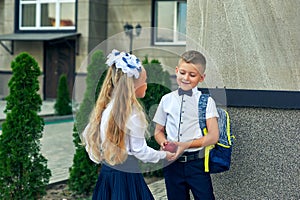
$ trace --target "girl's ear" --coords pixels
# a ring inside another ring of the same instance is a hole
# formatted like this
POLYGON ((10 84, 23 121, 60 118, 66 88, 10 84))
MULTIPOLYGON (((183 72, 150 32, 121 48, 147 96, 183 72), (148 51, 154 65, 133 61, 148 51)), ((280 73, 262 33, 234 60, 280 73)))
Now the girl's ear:
POLYGON ((146 95, 145 94, 147 88, 147 84, 145 82, 144 84, 135 89, 135 94, 137 98, 142 98, 146 95))

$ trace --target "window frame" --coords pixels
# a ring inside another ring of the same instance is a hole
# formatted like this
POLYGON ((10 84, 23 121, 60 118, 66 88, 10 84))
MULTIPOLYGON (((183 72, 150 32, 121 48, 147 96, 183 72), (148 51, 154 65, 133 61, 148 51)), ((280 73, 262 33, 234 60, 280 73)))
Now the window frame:
POLYGON ((14 28, 16 33, 29 32, 27 33, 38 32, 76 32, 77 30, 77 18, 78 0, 24 0, 16 0, 15 9, 15 24, 14 28), (56 16, 55 15, 56 22, 60 21, 60 11, 61 7, 56 4, 65 3, 73 3, 75 4, 74 17, 74 21, 75 25, 73 26, 58 26, 60 25, 53 27, 49 26, 43 27, 41 25, 40 12, 42 3, 43 4, 47 4, 50 3, 55 3, 56 5, 56 16), (36 18, 35 26, 29 27, 23 27, 21 26, 22 20, 22 5, 24 5, 25 4, 35 4, 37 9, 35 14, 36 18))
POLYGON ((152 19, 151 24, 153 28, 152 33, 151 41, 152 45, 156 45, 159 46, 163 45, 176 46, 182 46, 186 45, 186 41, 187 40, 183 41, 178 40, 178 32, 179 34, 181 33, 177 30, 178 28, 177 21, 178 23, 178 8, 180 7, 176 6, 179 4, 175 4, 176 8, 174 8, 174 14, 173 23, 173 27, 176 27, 176 29, 173 33, 173 42, 161 42, 157 41, 157 29, 159 29, 159 27, 157 27, 157 2, 174 2, 178 3, 181 2, 185 2, 187 5, 187 0, 153 0, 152 3, 152 19))

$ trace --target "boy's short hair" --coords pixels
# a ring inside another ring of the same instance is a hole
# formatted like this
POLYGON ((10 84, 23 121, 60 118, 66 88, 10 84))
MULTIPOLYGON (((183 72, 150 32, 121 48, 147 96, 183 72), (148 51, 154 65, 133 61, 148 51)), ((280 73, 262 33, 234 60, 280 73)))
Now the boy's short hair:
POLYGON ((181 59, 187 63, 191 63, 197 65, 201 65, 203 69, 203 73, 205 71, 206 67, 206 60, 205 56, 201 53, 197 51, 193 50, 188 50, 190 51, 187 51, 181 55, 181 59))

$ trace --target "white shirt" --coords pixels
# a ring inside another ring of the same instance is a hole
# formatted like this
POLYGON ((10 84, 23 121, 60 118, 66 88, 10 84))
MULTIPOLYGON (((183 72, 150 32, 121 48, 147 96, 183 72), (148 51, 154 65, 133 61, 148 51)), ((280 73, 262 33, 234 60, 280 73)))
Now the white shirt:
MULTIPOLYGON (((198 103, 201 92, 196 87, 192 90, 194 95, 190 96, 185 95, 179 96, 178 90, 174 91, 163 96, 158 107, 155 115, 153 121, 165 127, 165 130, 167 134, 167 140, 172 141, 176 141, 185 142, 189 141, 203 137, 202 130, 200 129, 198 111, 198 103)), ((214 117, 219 117, 216 107, 215 101, 209 96, 206 111, 206 119, 214 117)), ((198 148, 191 148, 185 151, 196 151, 202 149, 203 147, 198 148)))
MULTIPOLYGON (((166 156, 166 152, 160 151, 155 150, 147 145, 145 138, 145 132, 147 127, 140 119, 138 114, 138 110, 134 108, 131 115, 129 117, 126 127, 127 129, 125 142, 128 155, 132 155, 146 164, 146 162, 157 163, 160 159, 164 159, 166 156)), ((106 129, 109 117, 113 104, 113 99, 107 107, 103 112, 101 120, 100 129, 101 138, 102 142, 104 142, 106 135, 105 131, 106 129)), ((89 152, 89 147, 86 143, 86 149, 89 154, 90 158, 93 162, 98 163, 91 152, 89 152)), ((84 137, 86 137, 86 132, 88 125, 83 134, 84 137)))

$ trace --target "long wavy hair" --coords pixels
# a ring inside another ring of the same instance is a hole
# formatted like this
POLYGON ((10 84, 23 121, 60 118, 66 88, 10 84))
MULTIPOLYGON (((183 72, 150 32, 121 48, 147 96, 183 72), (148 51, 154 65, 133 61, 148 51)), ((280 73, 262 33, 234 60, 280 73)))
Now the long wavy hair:
POLYGON ((139 111, 141 120, 147 125, 147 121, 141 105, 136 98, 134 84, 135 80, 129 77, 120 70, 116 70, 115 64, 109 68, 108 71, 95 105, 90 116, 89 122, 89 126, 87 130, 85 141, 88 145, 89 149, 88 150, 98 162, 104 161, 111 165, 121 164, 126 160, 128 155, 127 153, 125 141, 126 135, 126 124, 134 106, 139 111), (102 115, 108 104, 113 98, 113 104, 112 109, 109 115, 108 123, 105 132, 106 137, 102 144, 102 142, 100 131, 100 127, 102 115))

